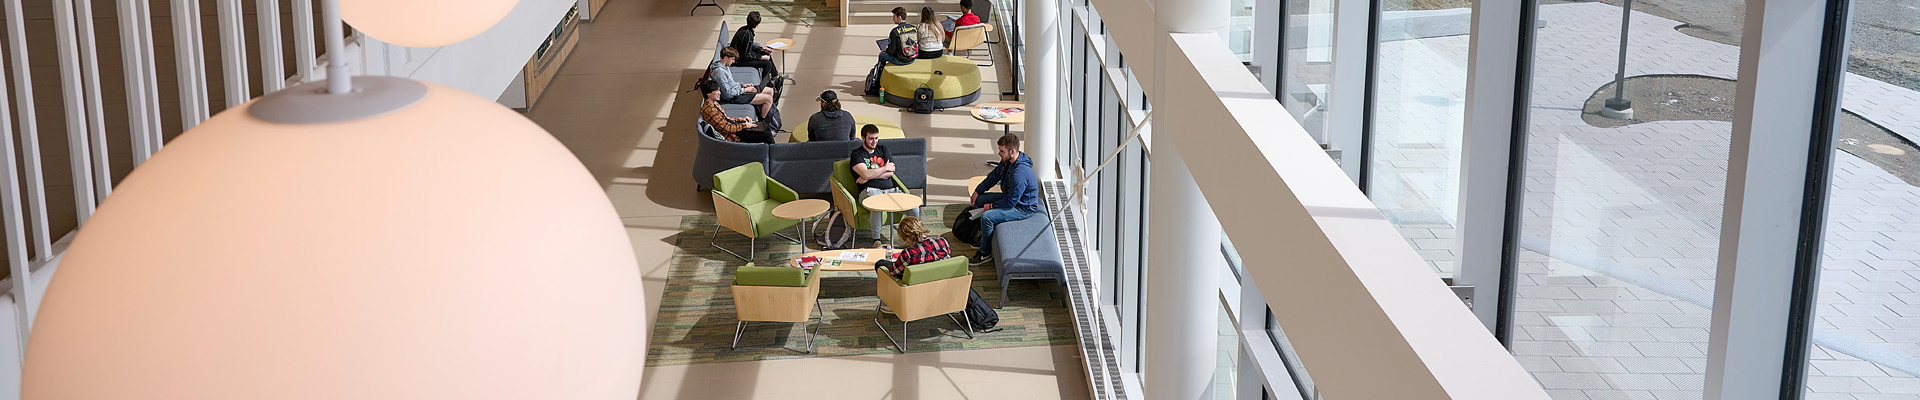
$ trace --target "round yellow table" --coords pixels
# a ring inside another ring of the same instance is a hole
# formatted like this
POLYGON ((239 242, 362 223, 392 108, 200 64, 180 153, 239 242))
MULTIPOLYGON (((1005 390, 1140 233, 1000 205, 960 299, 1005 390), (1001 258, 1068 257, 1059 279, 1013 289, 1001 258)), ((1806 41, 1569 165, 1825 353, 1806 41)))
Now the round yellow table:
POLYGON ((991 124, 1003 126, 1003 133, 1010 133, 1010 126, 1014 124, 1023 124, 1027 113, 1023 102, 1013 101, 998 101, 980 104, 972 108, 971 115, 977 120, 991 124), (992 110, 996 111, 1008 108, 1019 108, 1023 111, 1010 113, 1004 111, 1000 111, 1002 117, 989 119, 982 113, 992 110))
POLYGON ((807 245, 807 227, 804 220, 823 214, 831 208, 831 204, 825 200, 815 199, 801 199, 781 204, 773 209, 772 214, 777 218, 803 221, 799 226, 801 233, 802 248, 805 249, 807 245))
MULTIPOLYGON (((882 212, 882 222, 890 219, 890 213, 906 211, 920 207, 924 203, 921 198, 912 194, 904 193, 888 193, 871 196, 861 201, 862 206, 873 211, 882 212)), ((894 244, 894 235, 888 234, 888 244, 894 244)))

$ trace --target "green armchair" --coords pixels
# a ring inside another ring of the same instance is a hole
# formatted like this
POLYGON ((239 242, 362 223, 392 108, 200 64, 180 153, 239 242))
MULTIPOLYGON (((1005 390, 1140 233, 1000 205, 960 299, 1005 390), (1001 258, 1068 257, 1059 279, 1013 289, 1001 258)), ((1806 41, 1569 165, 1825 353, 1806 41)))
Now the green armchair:
POLYGON ((711 241, 718 238, 719 229, 710 237, 710 245, 744 260, 756 255, 757 238, 771 233, 779 235, 797 244, 801 242, 778 232, 795 225, 800 221, 777 218, 772 215, 772 210, 782 204, 797 200, 798 194, 788 187, 766 176, 762 163, 753 162, 714 174, 712 195, 718 219, 721 226, 750 238, 750 256, 744 257, 711 241))
MULTIPOLYGON (((855 177, 851 169, 851 160, 840 160, 833 163, 833 204, 842 216, 844 221, 850 229, 857 229, 863 227, 866 222, 870 220, 870 211, 860 204, 858 194, 860 190, 855 183, 855 177)), ((886 223, 891 224, 897 223, 907 215, 896 213, 889 217, 886 223)), ((904 191, 908 187, 896 175, 893 179, 896 186, 904 191)))
MULTIPOLYGON (((969 339, 973 338, 971 325, 953 317, 953 313, 966 314, 966 307, 971 291, 971 274, 965 257, 956 256, 933 262, 908 266, 901 277, 895 278, 883 270, 877 270, 876 295, 881 299, 881 303, 891 307, 893 314, 901 320, 905 331, 909 322, 942 315, 946 315, 957 324, 965 328, 969 339)), ((881 321, 880 305, 876 305, 875 323, 900 352, 905 353, 904 347, 887 332, 881 321)))

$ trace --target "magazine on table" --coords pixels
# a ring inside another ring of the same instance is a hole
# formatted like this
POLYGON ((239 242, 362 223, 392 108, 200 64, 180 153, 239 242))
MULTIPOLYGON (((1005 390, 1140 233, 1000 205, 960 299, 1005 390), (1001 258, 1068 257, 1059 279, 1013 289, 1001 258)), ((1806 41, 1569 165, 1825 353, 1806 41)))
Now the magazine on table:
POLYGON ((847 251, 840 253, 839 260, 844 261, 862 262, 867 261, 868 254, 864 252, 847 251))

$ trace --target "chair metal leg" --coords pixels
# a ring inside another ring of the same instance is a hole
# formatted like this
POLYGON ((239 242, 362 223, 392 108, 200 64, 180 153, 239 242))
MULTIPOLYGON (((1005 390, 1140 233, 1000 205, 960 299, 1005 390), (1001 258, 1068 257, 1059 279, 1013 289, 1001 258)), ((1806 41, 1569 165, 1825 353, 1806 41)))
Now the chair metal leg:
MULTIPOLYGON (((885 336, 895 345, 897 351, 904 354, 905 353, 904 348, 899 341, 894 338, 885 328, 880 319, 880 306, 876 303, 874 322, 882 331, 885 336)), ((905 320, 903 320, 903 337, 906 333, 905 329, 907 325, 905 320)))
POLYGON ((795 243, 796 244, 802 244, 802 241, 793 238, 784 234, 784 232, 780 232, 776 231, 775 233, 779 236, 795 243))
POLYGON ((738 321, 736 325, 736 331, 732 343, 732 349, 737 350, 739 341, 744 329, 744 323, 747 321, 738 321))
POLYGON ((824 319, 823 310, 820 308, 818 299, 815 299, 815 319, 817 320, 809 334, 808 339, 808 345, 805 353, 812 354, 815 348, 815 339, 817 336, 818 329, 824 324, 824 319))
POLYGON ((716 228, 713 235, 710 236, 710 246, 714 247, 743 260, 748 260, 748 257, 743 257, 731 250, 725 248, 717 244, 717 236, 719 232, 719 228, 716 228))
POLYGON ((1000 301, 996 305, 995 309, 1000 309, 1004 307, 1005 303, 1007 303, 1007 285, 1003 282, 1000 292, 1000 301))
MULTIPOLYGON (((974 338, 972 330, 970 324, 958 319, 954 319, 954 315, 950 313, 946 315, 948 315, 952 320, 953 318, 955 323, 962 326, 966 330, 969 340, 974 338)), ((963 309, 961 313, 963 317, 967 315, 965 310, 963 309)))

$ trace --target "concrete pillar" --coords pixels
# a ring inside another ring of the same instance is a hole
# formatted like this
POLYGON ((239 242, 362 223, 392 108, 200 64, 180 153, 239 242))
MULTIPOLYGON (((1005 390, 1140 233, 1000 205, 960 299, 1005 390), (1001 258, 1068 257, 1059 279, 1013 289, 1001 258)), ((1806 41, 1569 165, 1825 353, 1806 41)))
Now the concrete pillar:
POLYGON ((1156 70, 1149 94, 1154 110, 1154 136, 1150 156, 1148 264, 1146 270, 1144 389, 1150 399, 1200 400, 1212 398, 1212 379, 1217 359, 1218 276, 1225 265, 1219 251, 1221 226, 1187 168, 1179 150, 1163 135, 1179 135, 1192 125, 1179 122, 1184 114, 1180 108, 1189 102, 1166 97, 1168 85, 1194 84, 1198 82, 1167 82, 1165 55, 1172 54, 1170 33, 1218 33, 1224 43, 1230 12, 1228 0, 1156 0, 1156 49, 1151 58, 1156 70))
POLYGON ((1062 24, 1058 0, 1022 0, 1022 16, 1025 20, 1022 30, 1024 35, 1025 51, 1023 56, 1026 92, 1022 99, 1028 106, 1028 119, 1024 127, 1027 135, 1023 139, 1026 146, 1025 152, 1034 161, 1034 169, 1039 179, 1058 179, 1058 129, 1063 109, 1060 102, 1059 88, 1061 84, 1060 65, 1064 52, 1058 39, 1062 24))

